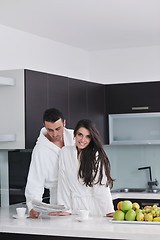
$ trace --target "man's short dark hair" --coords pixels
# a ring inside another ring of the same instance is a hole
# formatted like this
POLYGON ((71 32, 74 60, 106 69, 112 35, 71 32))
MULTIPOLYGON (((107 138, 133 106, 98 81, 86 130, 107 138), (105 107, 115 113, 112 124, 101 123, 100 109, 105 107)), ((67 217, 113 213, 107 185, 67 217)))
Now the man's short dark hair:
POLYGON ((63 122, 64 120, 63 114, 57 109, 53 108, 49 109, 48 109, 44 112, 43 117, 43 124, 45 121, 50 122, 55 122, 60 119, 62 119, 63 122))

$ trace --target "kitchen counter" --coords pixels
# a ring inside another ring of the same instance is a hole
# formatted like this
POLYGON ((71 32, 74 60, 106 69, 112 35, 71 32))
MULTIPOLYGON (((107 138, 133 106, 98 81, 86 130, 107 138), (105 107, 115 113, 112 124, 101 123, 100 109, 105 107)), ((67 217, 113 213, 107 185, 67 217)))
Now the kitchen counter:
MULTIPOLYGON (((115 239, 144 240, 142 239, 149 240, 153 238, 155 240, 160 240, 160 225, 138 224, 128 224, 114 223, 110 222, 112 218, 104 217, 91 217, 87 220, 79 223, 76 219, 77 215, 63 216, 59 217, 57 216, 53 216, 39 217, 39 219, 33 219, 29 218, 23 219, 14 219, 12 215, 16 213, 15 208, 18 206, 26 206, 23 204, 16 204, 9 207, 0 208, 0 235, 4 240, 3 235, 4 233, 9 234, 18 234, 18 238, 13 238, 16 239, 24 239, 24 235, 20 238, 21 234, 26 234, 25 235, 25 239, 35 239, 33 237, 39 235, 38 240, 42 235, 42 239, 51 238, 62 239, 64 240, 64 237, 71 237, 74 239, 80 238, 111 239, 115 239)), ((116 197, 115 193, 113 197, 116 197)))
POLYGON ((139 192, 114 192, 116 191, 112 192, 112 199, 114 200, 120 198, 125 198, 126 200, 130 198, 131 199, 159 199, 160 201, 160 192, 156 193, 139 192))

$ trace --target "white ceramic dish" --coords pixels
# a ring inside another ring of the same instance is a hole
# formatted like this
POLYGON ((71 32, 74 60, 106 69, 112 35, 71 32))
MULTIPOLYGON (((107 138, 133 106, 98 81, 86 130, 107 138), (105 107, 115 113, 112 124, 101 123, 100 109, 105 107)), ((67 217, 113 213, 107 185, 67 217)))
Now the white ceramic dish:
POLYGON ((20 219, 25 219, 29 217, 28 213, 27 215, 26 213, 24 217, 19 217, 16 213, 15 215, 14 213, 13 218, 20 219))
POLYGON ((89 220, 89 218, 83 219, 85 218, 77 217, 76 220, 77 221, 81 222, 89 220))
POLYGON ((80 222, 84 221, 86 220, 79 217, 77 217, 76 220, 80 222))
POLYGON ((115 223, 126 224, 143 224, 156 225, 160 225, 160 222, 156 222, 142 221, 125 221, 127 220, 122 221, 110 220, 111 223, 115 223))

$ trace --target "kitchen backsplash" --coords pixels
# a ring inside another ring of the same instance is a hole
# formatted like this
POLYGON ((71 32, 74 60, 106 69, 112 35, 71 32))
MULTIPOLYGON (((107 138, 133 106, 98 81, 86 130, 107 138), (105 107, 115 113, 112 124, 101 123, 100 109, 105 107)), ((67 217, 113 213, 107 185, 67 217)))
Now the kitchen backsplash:
MULTIPOLYGON (((149 171, 148 169, 142 170, 138 170, 139 167, 151 166, 152 174, 152 180, 157 179, 160 184, 160 175, 159 171, 160 167, 160 145, 132 145, 118 146, 104 145, 104 148, 110 161, 111 165, 111 176, 116 179, 114 183, 113 190, 121 188, 147 188, 148 186, 147 184, 150 179, 149 171)), ((20 188, 19 184, 15 184, 19 181, 23 183, 23 187, 25 187, 25 182, 27 178, 27 173, 29 165, 30 159, 30 153, 24 152, 11 152, 9 159, 9 187, 13 189, 14 188, 20 188), (18 175, 16 174, 16 169, 18 169, 18 175), (14 165, 19 167, 14 169, 14 165), (17 161, 20 161, 20 165, 17 161), (21 172, 19 170, 21 167, 21 172)), ((1 180, 5 180, 8 176, 6 166, 6 162, 0 161, 0 169, 4 176, 1 176, 1 180), (6 177, 5 172, 7 175, 6 177)), ((10 195, 10 201, 12 200, 10 195)), ((157 187, 160 188, 160 185, 157 187)))
POLYGON ((148 169, 142 170, 138 170, 139 167, 151 166, 152 174, 152 180, 153 180, 157 179, 159 183, 158 188, 160 188, 160 174, 159 170, 160 166, 160 145, 134 145, 118 146, 104 145, 104 148, 107 155, 110 161, 111 165, 111 177, 117 179, 115 180, 113 189, 134 187, 135 188, 144 188, 148 187, 148 184, 147 184, 150 179, 149 171, 148 169))

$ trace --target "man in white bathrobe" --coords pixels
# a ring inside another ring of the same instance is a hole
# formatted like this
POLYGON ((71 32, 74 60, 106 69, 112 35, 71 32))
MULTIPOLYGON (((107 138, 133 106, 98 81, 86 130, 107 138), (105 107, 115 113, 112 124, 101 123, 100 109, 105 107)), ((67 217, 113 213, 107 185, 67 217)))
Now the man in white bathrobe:
POLYGON ((31 161, 25 192, 26 201, 31 218, 38 218, 39 213, 34 210, 33 211, 32 200, 42 201, 43 193, 45 188, 49 189, 50 193, 50 204, 57 204, 57 191, 58 169, 58 160, 59 152, 63 146, 67 146, 74 145, 74 137, 73 130, 67 129, 65 127, 65 121, 62 114, 59 110, 55 109, 49 109, 44 112, 43 118, 44 128, 42 128, 36 144, 33 150, 32 155, 31 161))

